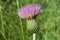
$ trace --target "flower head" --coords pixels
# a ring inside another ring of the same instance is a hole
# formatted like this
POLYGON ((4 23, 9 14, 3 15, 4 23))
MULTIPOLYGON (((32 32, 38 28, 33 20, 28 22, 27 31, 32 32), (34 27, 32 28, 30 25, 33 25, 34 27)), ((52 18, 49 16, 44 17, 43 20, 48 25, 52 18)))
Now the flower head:
POLYGON ((18 11, 19 16, 24 19, 30 19, 34 17, 39 14, 42 10, 41 11, 41 6, 39 5, 29 5, 24 7, 23 7, 20 9, 18 11))

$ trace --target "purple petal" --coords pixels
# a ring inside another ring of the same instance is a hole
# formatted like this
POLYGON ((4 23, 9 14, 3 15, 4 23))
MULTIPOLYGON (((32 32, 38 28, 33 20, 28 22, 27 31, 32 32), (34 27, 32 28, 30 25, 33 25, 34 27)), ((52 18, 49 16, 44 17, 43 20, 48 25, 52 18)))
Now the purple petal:
POLYGON ((20 15, 23 19, 27 19, 32 18, 37 15, 40 14, 38 13, 42 11, 41 6, 37 5, 29 5, 27 6, 26 6, 18 10, 19 17, 20 15))

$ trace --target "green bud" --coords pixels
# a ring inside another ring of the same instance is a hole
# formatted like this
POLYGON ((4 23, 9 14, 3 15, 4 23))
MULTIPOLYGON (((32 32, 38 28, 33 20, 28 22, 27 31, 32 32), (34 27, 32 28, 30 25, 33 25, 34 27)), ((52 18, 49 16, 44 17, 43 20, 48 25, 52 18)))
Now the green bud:
POLYGON ((27 20, 27 28, 26 26, 27 30, 27 33, 30 34, 38 32, 39 28, 39 27, 35 19, 30 19, 32 20, 27 20))

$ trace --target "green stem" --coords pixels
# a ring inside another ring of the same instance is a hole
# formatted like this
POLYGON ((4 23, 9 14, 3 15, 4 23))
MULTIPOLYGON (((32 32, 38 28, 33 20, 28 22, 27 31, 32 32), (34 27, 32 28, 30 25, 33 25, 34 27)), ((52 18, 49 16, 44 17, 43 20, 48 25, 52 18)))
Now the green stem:
MULTIPOLYGON (((22 34, 21 32, 22 36, 22 40, 25 40, 24 36, 23 25, 22 27, 22 22, 21 17, 20 20, 21 30, 22 34)), ((19 8, 19 4, 18 0, 16 0, 17 6, 18 10, 19 8)))
POLYGON ((47 40, 47 32, 46 30, 45 39, 46 40, 47 40))
POLYGON ((1 33, 5 40, 7 40, 5 36, 4 26, 4 22, 2 12, 2 8, 0 8, 1 18, 2 27, 0 28, 2 29, 1 33))

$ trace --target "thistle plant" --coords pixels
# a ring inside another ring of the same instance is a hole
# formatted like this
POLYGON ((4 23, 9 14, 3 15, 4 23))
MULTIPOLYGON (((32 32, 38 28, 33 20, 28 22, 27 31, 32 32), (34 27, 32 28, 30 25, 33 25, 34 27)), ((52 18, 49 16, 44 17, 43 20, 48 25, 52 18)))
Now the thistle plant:
POLYGON ((40 5, 32 4, 30 5, 28 5, 23 7, 19 9, 18 10, 18 14, 22 19, 26 19, 26 22, 27 26, 26 24, 27 33, 31 34, 34 33, 38 32, 39 28, 39 27, 35 19, 37 15, 41 13, 42 11, 42 9, 40 5))

